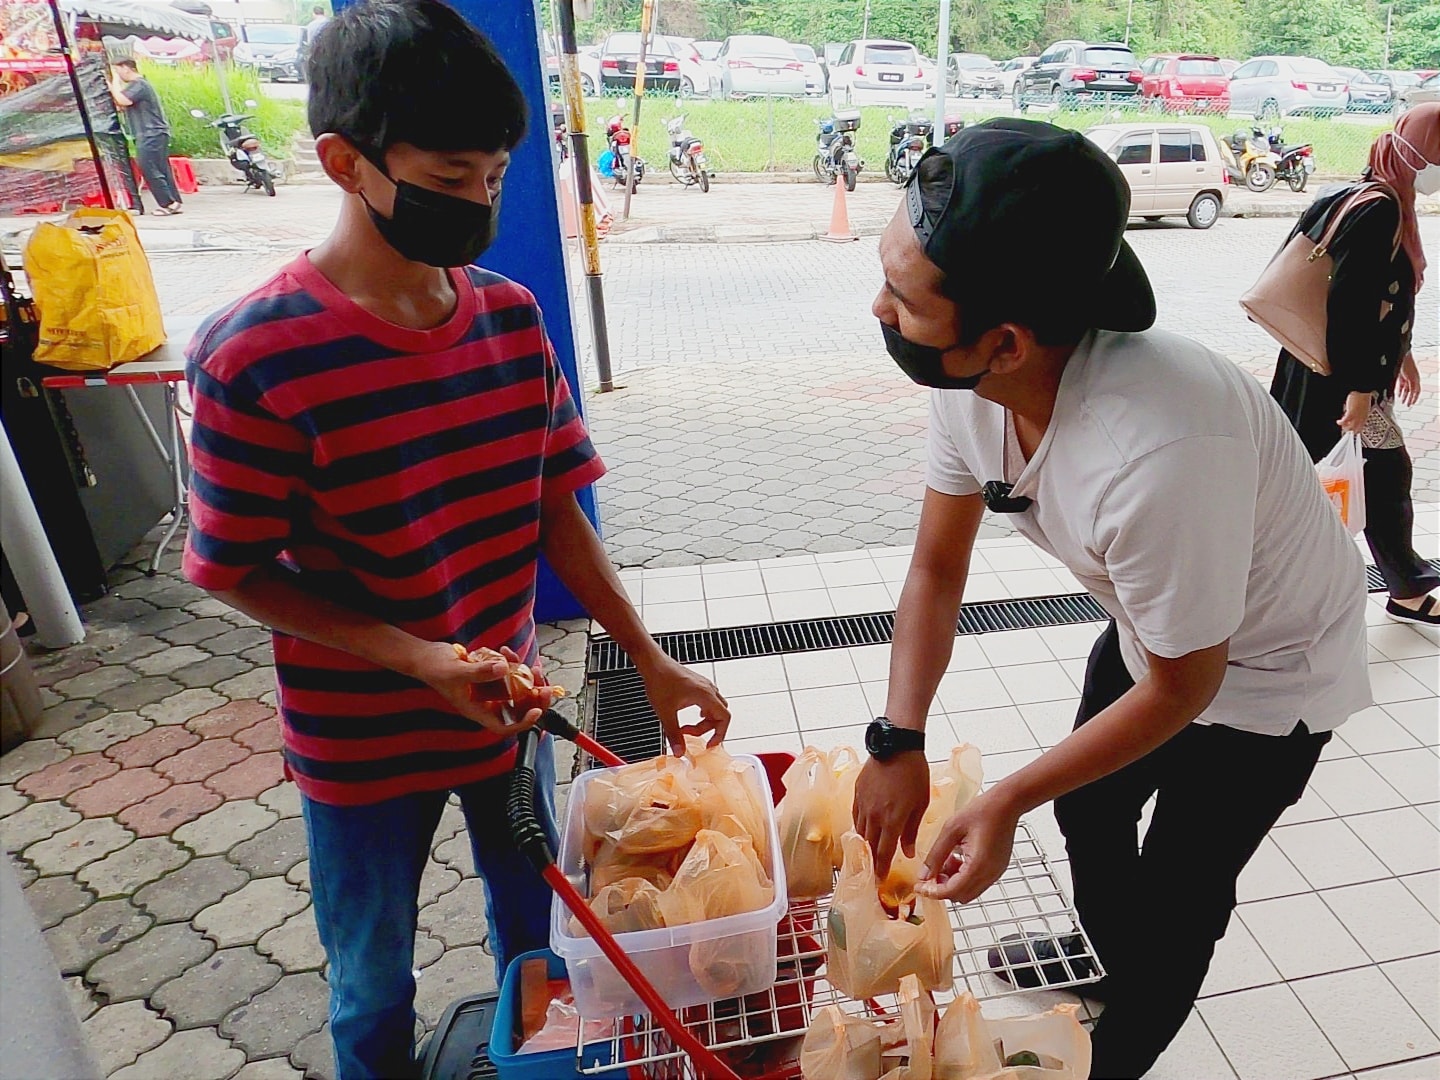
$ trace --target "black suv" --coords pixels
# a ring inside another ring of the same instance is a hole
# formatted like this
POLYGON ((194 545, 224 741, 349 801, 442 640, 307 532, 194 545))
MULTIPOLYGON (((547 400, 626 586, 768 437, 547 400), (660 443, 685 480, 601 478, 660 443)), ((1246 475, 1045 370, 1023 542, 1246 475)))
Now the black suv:
POLYGON ((1022 112, 1032 105, 1047 104, 1068 107, 1094 101, 1138 101, 1142 77, 1136 57, 1128 47, 1120 43, 1088 43, 1081 41, 1063 41, 1050 46, 1032 67, 1022 73, 1014 85, 1014 103, 1017 110, 1022 112))

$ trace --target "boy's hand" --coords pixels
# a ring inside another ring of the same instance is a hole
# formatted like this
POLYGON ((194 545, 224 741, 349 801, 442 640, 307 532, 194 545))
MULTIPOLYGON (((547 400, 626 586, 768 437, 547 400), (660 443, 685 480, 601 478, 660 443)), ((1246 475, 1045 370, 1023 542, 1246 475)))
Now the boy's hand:
POLYGON ((516 660, 514 653, 502 649, 503 658, 485 661, 473 661, 459 657, 453 645, 443 642, 425 642, 418 649, 406 672, 433 688, 463 716, 498 734, 515 735, 535 725, 550 702, 550 692, 537 686, 536 707, 528 709, 521 719, 515 720, 513 711, 506 706, 481 704, 472 699, 471 687, 478 683, 489 683, 504 679, 508 669, 508 663, 516 660))
POLYGON ((667 744, 677 757, 685 753, 684 735, 704 736, 713 732, 710 745, 722 743, 731 717, 727 702, 712 682, 663 654, 653 665, 640 669, 648 698, 661 722, 667 744), (680 727, 678 713, 686 707, 699 707, 702 723, 680 727))
POLYGON ((1020 815, 991 792, 983 792, 945 823, 933 848, 926 856, 922 880, 916 885, 916 892, 922 896, 968 903, 976 899, 1002 876, 1009 864, 1020 815))
POLYGON ((910 751, 898 754, 884 763, 870 757, 857 780, 852 811, 855 828, 867 841, 872 849, 877 880, 883 880, 889 872, 897 847, 908 857, 914 856, 917 833, 929 803, 930 791, 929 767, 923 752, 910 751))

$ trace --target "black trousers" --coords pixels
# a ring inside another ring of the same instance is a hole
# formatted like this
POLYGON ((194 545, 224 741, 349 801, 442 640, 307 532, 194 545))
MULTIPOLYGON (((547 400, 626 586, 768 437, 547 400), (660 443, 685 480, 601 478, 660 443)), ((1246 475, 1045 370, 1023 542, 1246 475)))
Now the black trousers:
POLYGON ((144 137, 136 142, 136 158, 150 191, 160 207, 169 207, 181 201, 169 161, 169 134, 144 137))
POLYGON ((1365 537, 1390 595, 1398 599, 1412 599, 1425 596, 1440 586, 1440 575, 1413 550, 1413 506, 1411 494, 1413 468, 1407 449, 1403 447, 1387 450, 1364 450, 1364 465, 1366 520, 1365 537))
MULTIPOLYGON (((1056 800, 1055 812, 1069 852, 1078 914, 1107 972, 1106 1007, 1093 1032, 1092 1080, 1135 1080, 1146 1073, 1183 1025, 1205 978, 1217 940, 1223 937, 1236 901, 1236 878, 1285 808, 1299 800, 1330 733, 1311 734, 1302 722, 1288 737, 1267 736, 1216 725, 1192 724, 1141 760, 1056 800), (1136 835, 1142 809, 1152 795, 1158 796, 1151 824, 1141 843, 1136 835)), ((1090 654, 1077 728, 1118 699, 1134 685, 1121 658, 1117 629, 1113 622, 1102 634, 1090 654)))

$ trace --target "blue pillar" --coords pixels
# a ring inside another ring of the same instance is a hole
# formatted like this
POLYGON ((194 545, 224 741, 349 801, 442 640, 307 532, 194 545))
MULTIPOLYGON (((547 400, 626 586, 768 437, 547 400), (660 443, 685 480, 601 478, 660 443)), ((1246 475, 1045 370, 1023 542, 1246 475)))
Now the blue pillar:
MULTIPOLYGON (((491 41, 518 82, 529 107, 529 126, 524 140, 514 149, 503 195, 497 240, 479 261, 487 268, 518 281, 534 293, 544 314, 547 328, 578 409, 584 414, 583 384, 579 374, 565 264, 548 95, 540 43, 541 16, 537 0, 446 0, 491 41)), ((580 617, 586 613, 541 558, 534 616, 541 621, 580 617)), ((576 492, 581 508, 599 531, 597 496, 592 485, 576 492)), ((453 108, 486 108, 484 101, 455 102, 453 108)), ((349 0, 336 0, 337 10, 349 0)))

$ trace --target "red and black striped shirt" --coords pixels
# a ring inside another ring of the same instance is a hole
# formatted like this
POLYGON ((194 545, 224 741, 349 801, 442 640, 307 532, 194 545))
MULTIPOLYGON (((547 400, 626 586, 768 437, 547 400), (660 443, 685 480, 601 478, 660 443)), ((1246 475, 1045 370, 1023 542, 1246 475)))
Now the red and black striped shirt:
MULTIPOLYGON (((534 298, 525 288, 476 267, 452 271, 458 302, 454 315, 438 328, 419 332, 385 322, 346 297, 302 255, 261 288, 207 320, 190 347, 188 375, 195 401, 191 456, 190 529, 184 565, 189 580, 208 590, 234 589, 254 568, 279 561, 305 590, 385 620, 427 640, 512 648, 530 662, 537 656, 533 610, 542 493, 574 490, 604 473, 549 342, 534 298)), ((473 782, 509 769, 514 746, 456 714, 434 690, 414 680, 314 642, 276 633, 274 640, 287 769, 307 796, 331 804, 358 804, 473 782)))

